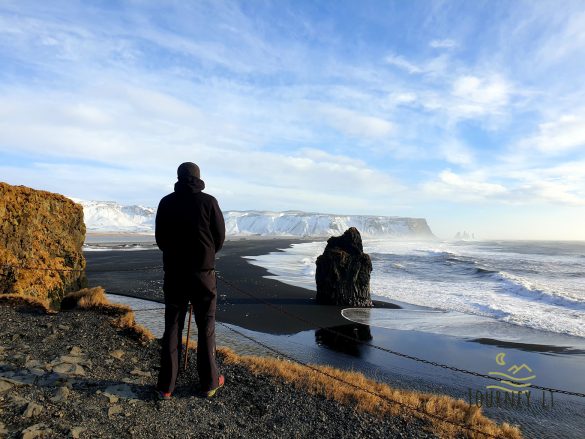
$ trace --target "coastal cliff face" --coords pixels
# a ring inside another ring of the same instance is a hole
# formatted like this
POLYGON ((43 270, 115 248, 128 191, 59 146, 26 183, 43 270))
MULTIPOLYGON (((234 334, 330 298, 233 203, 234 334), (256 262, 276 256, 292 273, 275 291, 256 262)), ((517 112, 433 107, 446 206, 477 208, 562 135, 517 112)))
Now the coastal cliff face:
POLYGON ((425 219, 421 218, 395 217, 360 215, 337 215, 291 211, 281 212, 249 211, 244 212, 232 211, 224 212, 227 234, 235 236, 260 235, 271 236, 325 237, 339 235, 351 227, 358 228, 364 237, 384 237, 406 239, 435 239, 425 219))
MULTIPOLYGON (((275 212, 263 211, 224 211, 227 236, 280 236, 303 237, 327 237, 341 234, 350 227, 357 227, 365 238, 384 237, 403 239, 436 239, 424 218, 415 218, 388 216, 354 215, 337 215, 296 211, 275 212)), ((125 206, 114 202, 74 200, 83 206, 86 224, 88 232, 109 232, 154 233, 156 209, 142 206, 125 206)))
POLYGON ((20 186, 13 186, 0 182, 0 294, 18 294, 56 301, 60 300, 67 292, 80 289, 85 284, 85 261, 82 251, 82 247, 85 237, 85 229, 82 206, 61 195, 20 186), (18 267, 34 267, 40 270, 26 270, 18 267), (81 271, 52 271, 46 269, 75 270, 81 271))

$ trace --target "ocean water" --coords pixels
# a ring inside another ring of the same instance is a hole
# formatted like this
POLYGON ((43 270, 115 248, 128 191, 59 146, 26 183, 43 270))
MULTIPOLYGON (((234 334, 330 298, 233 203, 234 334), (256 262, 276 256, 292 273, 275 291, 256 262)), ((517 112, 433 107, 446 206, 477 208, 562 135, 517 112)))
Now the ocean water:
POLYGON ((157 249, 155 239, 153 234, 141 234, 135 233, 131 234, 117 233, 107 233, 95 234, 87 233, 83 248, 84 251, 100 251, 123 250, 132 251, 136 250, 157 249))
MULTIPOLYGON (((429 311, 442 311, 446 327, 453 326, 454 322, 465 322, 466 316, 479 316, 475 321, 490 329, 490 323, 501 322, 526 330, 585 338, 585 242, 490 241, 480 242, 407 242, 384 240, 364 240, 364 249, 372 258, 373 268, 371 283, 372 296, 379 300, 396 301, 425 308, 429 311)), ((294 244, 290 248, 260 256, 248 257, 250 263, 266 268, 275 279, 315 291, 315 261, 326 245, 325 241, 294 244)), ((420 318, 411 322, 415 326, 421 324, 424 314, 420 314, 420 318)), ((369 321, 385 317, 368 315, 369 321)), ((368 323, 362 319, 354 319, 349 311, 347 318, 368 323)), ((402 324, 408 323, 404 318, 402 324)))

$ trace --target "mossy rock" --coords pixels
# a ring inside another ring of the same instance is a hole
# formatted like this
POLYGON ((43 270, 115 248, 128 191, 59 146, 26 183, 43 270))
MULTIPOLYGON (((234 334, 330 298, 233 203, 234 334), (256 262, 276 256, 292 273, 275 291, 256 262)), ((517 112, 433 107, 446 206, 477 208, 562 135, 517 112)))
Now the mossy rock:
POLYGON ((82 206, 59 194, 36 190, 22 186, 13 186, 0 182, 0 294, 19 294, 59 302, 67 292, 77 290, 86 285, 85 264, 82 248, 85 237, 85 229, 82 206))

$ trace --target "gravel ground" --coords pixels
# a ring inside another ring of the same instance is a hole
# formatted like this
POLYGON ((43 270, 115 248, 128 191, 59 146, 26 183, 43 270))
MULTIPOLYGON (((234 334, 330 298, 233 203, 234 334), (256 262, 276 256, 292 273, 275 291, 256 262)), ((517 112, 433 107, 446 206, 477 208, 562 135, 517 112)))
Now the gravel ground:
POLYGON ((383 419, 355 411, 353 407, 344 405, 299 391, 275 378, 252 375, 244 366, 220 364, 220 368, 226 379, 226 386, 211 400, 200 399, 193 394, 198 381, 193 361, 187 371, 181 374, 173 399, 169 401, 156 401, 152 389, 156 379, 159 351, 158 340, 143 346, 111 325, 106 317, 94 311, 65 311, 55 315, 49 315, 0 303, 0 436, 24 438, 45 437, 73 437, 158 438, 162 437, 233 438, 261 437, 266 438, 383 438, 421 438, 434 437, 424 431, 422 421, 414 420, 407 422, 399 418, 387 417, 383 419))

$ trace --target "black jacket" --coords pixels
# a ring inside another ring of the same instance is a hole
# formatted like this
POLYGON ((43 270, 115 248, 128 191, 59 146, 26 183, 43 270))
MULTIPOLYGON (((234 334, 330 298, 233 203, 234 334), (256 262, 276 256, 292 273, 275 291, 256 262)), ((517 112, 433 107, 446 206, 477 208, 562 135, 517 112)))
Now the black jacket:
POLYGON ((212 196, 202 192, 205 186, 202 180, 197 179, 189 183, 180 181, 175 184, 175 191, 161 199, 159 204, 156 217, 155 236, 157 245, 163 252, 163 262, 165 273, 185 274, 214 269, 215 265, 215 254, 222 248, 225 238, 225 225, 223 216, 216 199, 212 196))

